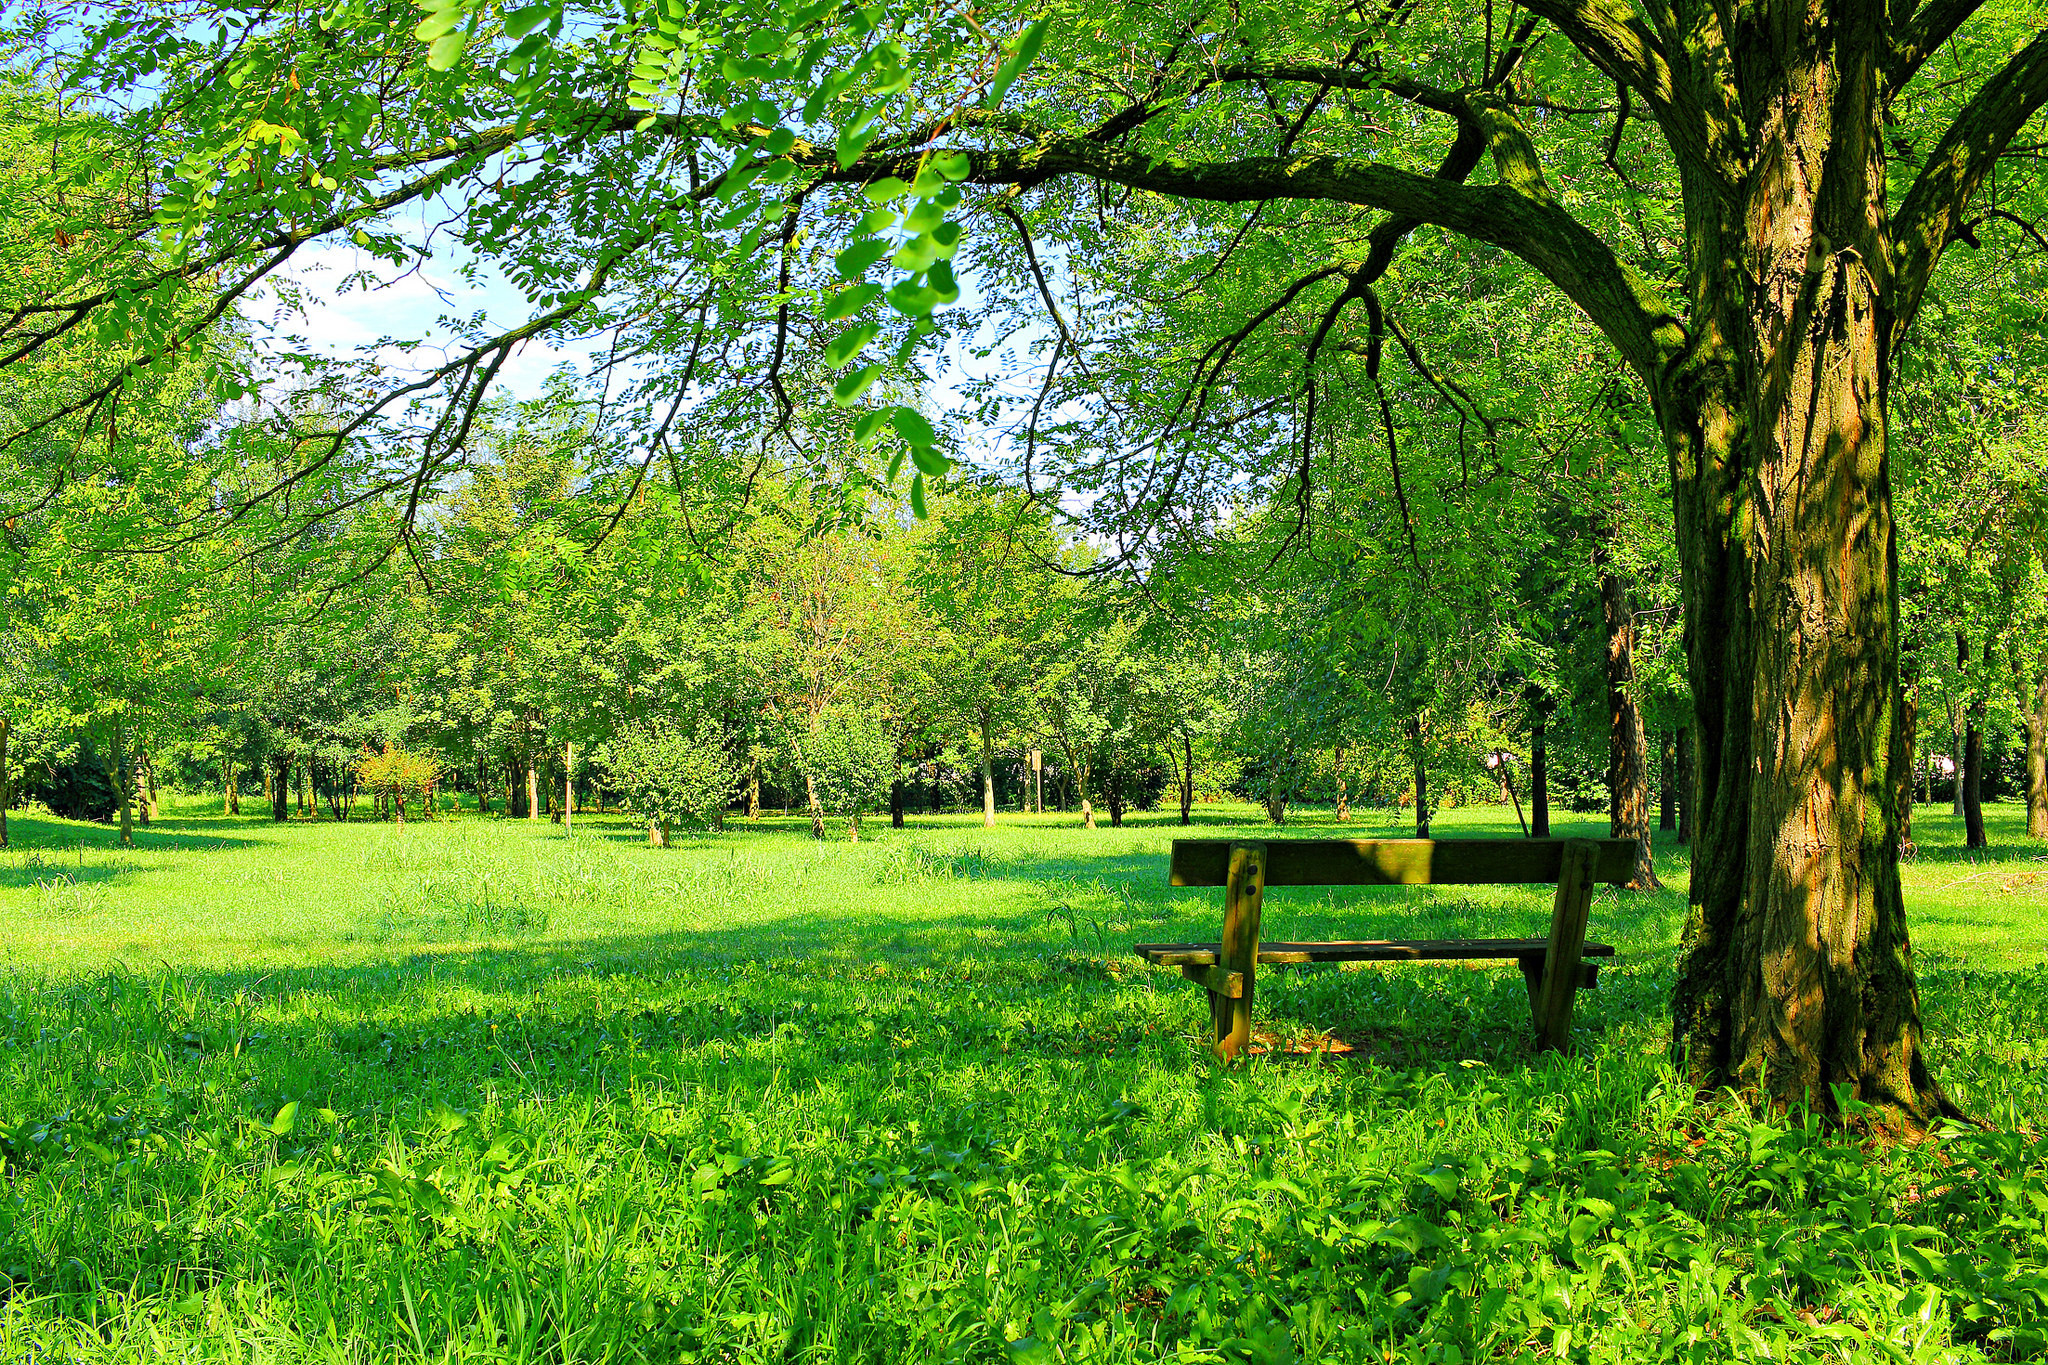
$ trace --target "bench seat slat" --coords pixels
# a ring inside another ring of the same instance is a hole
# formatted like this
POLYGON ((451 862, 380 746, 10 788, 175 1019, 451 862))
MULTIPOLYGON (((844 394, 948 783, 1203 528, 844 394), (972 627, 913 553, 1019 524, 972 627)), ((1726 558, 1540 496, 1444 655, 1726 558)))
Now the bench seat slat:
MULTIPOLYGON (((1263 886, 1408 885, 1451 885, 1556 883, 1562 866, 1563 839, 1465 839, 1364 841, 1309 839, 1268 841, 1263 886)), ((1168 879, 1176 887, 1222 886, 1226 880, 1231 840, 1224 839, 1174 839, 1168 879)), ((1634 875, 1635 842, 1625 839, 1599 839, 1594 881, 1624 884, 1634 875)))
MULTIPOLYGON (((1547 951, 1547 939, 1540 938, 1503 939, 1334 941, 1330 942, 1261 942, 1257 959, 1260 964, 1276 963, 1492 960, 1516 959, 1547 951)), ((1184 943, 1180 944, 1140 944, 1135 947, 1136 954, 1157 965, 1202 967, 1218 965, 1220 945, 1215 943, 1184 943)), ((1582 951, 1585 957, 1613 957, 1616 951, 1612 945, 1587 942, 1582 951)))

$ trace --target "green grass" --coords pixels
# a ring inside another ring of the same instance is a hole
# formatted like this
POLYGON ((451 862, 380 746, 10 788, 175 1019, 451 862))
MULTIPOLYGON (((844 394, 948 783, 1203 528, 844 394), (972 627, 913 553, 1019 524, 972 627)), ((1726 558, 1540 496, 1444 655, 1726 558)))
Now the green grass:
MULTIPOLYGON (((1509 966, 1311 969, 1262 977, 1260 1013, 1280 1047, 1229 1073, 1206 1061, 1197 988, 1127 956, 1130 942, 1215 935, 1218 894, 1163 886, 1170 823, 1082 832, 1069 818, 921 819, 858 844, 812 844, 801 821, 770 821, 658 851, 622 821, 579 817, 577 833, 507 821, 342 826, 209 817, 195 801, 116 850, 107 829, 17 816, 0 867, 1 1360, 1252 1361, 2022 1358, 2048 1350, 2047 869, 2010 806, 1993 807, 1993 857, 1966 859, 1949 817, 1921 810, 1908 888, 1934 1052, 1944 1081, 1990 1127, 1907 1148, 1863 1144, 1687 1091, 1664 1062, 1664 1010, 1684 885, 1683 849, 1659 850, 1665 893, 1599 896, 1593 930, 1622 953, 1581 1006, 1573 1056, 1531 1056, 1523 984, 1509 966), (1291 1051, 1334 1035, 1353 1052, 1291 1051)), ((1271 893, 1266 932, 1275 937, 1542 933, 1543 892, 1482 889, 1271 893)), ((1447 812, 1438 832, 1508 832, 1497 810, 1447 812)), ((1288 832, 1406 833, 1384 813, 1339 827, 1299 820, 1288 832)), ((1205 815, 1202 833, 1230 833, 1241 810, 1205 815)))

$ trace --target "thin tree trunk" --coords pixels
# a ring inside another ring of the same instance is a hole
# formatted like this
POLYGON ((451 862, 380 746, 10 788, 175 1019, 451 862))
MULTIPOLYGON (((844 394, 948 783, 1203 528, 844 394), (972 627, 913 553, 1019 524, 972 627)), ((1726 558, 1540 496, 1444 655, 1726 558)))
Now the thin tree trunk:
POLYGON ((564 759, 562 817, 565 834, 573 834, 574 794, 573 769, 575 750, 573 742, 565 741, 564 759))
POLYGON ((1421 746, 1419 721, 1411 726, 1413 781, 1413 789, 1415 808, 1415 837, 1419 839, 1431 838, 1428 776, 1425 756, 1421 746))
POLYGON ((230 757, 226 760, 225 767, 224 796, 224 814, 239 816, 238 766, 234 758, 230 757))
POLYGON ((270 756, 271 771, 268 784, 271 800, 272 821, 282 823, 290 818, 289 757, 281 754, 270 756))
POLYGON ((530 821, 537 821, 541 815, 539 788, 539 775, 533 755, 529 753, 526 766, 526 818, 530 821))
POLYGON ((1659 831, 1676 832, 1675 755, 1675 734, 1669 729, 1660 731, 1659 812, 1659 831))
POLYGON ((805 782, 807 797, 807 804, 812 824, 812 832, 814 839, 822 841, 825 836, 823 813, 816 790, 815 781, 811 774, 805 773, 805 782))
POLYGON ((6 848, 9 843, 7 816, 12 797, 11 774, 8 759, 8 742, 11 727, 8 718, 0 715, 0 848, 6 848))
POLYGON ((905 828, 906 824, 904 796, 904 783, 899 773, 892 778, 890 790, 890 807, 891 827, 897 829, 905 828))
POLYGON ((143 756, 138 753, 131 757, 131 773, 135 798, 137 823, 145 827, 151 823, 151 811, 146 768, 143 756))
POLYGON ((1677 842, 1688 845, 1692 836, 1695 770, 1691 726, 1678 729, 1676 742, 1677 818, 1677 842))
POLYGON ((1636 843, 1635 868, 1628 886, 1634 890, 1653 890, 1662 887, 1654 871, 1649 814, 1649 781, 1646 738, 1637 701, 1629 690, 1635 680, 1633 665, 1635 626, 1626 581, 1607 567, 1604 548, 1594 556, 1600 565, 1599 588, 1605 635, 1605 673, 1609 736, 1610 837, 1633 839, 1636 843))
POLYGON ((663 847, 666 843, 666 833, 660 821, 654 817, 650 817, 647 822, 647 838, 649 847, 663 847))
POLYGON ((2027 714, 2027 831, 2030 837, 2048 838, 2048 646, 2044 646, 2036 666, 2038 675, 2027 714))
POLYGON ((1550 838, 1548 798, 1547 721, 1552 705, 1547 695, 1534 683, 1526 689, 1530 712, 1531 747, 1530 759, 1530 838, 1550 838))
MULTIPOLYGON (((1959 793, 1965 826, 1967 849, 1977 849, 1987 847, 1982 809, 1983 756, 1983 729, 1988 703, 1983 693, 1983 678, 1971 689, 1974 694, 1967 708, 1959 793)), ((1966 671, 1970 663, 1967 637, 1958 631, 1958 666, 1966 671)), ((1987 661, 1990 647, 1987 639, 1985 649, 1987 661)))
POLYGON ((1183 749, 1182 777, 1180 796, 1180 823, 1184 826, 1191 826, 1191 812, 1194 794, 1194 787, 1192 771, 1192 738, 1184 733, 1182 737, 1183 749))
POLYGON ((1917 740, 1918 704, 1918 690, 1915 686, 1901 689, 1900 712, 1901 741, 1904 751, 1904 762, 1894 765, 1896 771, 1894 799, 1898 813, 1898 839, 1901 855, 1913 849, 1911 820, 1914 796, 1914 779, 1913 756, 1917 740))
POLYGON ((111 773, 117 793, 119 817, 119 838, 122 845, 132 845, 134 824, 131 806, 130 784, 132 777, 127 762, 124 727, 117 717, 113 728, 111 773))
POLYGON ((1122 797, 1122 774, 1120 769, 1113 768, 1105 786, 1105 793, 1108 801, 1112 828, 1122 827, 1124 808, 1122 797))
POLYGON ((979 718, 979 731, 981 750, 982 803, 984 827, 993 827, 996 823, 992 747, 989 716, 984 712, 979 718))
POLYGON ((752 757, 750 761, 747 795, 746 818, 757 821, 760 817, 760 782, 758 757, 752 757))

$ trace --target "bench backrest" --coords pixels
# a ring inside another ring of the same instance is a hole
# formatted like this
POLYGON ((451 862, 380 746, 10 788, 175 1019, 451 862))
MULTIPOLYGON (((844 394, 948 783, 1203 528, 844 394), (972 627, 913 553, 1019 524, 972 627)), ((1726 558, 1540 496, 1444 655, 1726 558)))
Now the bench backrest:
MULTIPOLYGON (((1634 873, 1635 844, 1633 840, 1477 839, 1353 841, 1325 839, 1265 840, 1264 886, 1292 886, 1558 883, 1567 842, 1584 842, 1596 845, 1592 881, 1625 885, 1634 873)), ((1229 881, 1231 839, 1175 839, 1172 846, 1170 884, 1177 887, 1225 886, 1229 881)))

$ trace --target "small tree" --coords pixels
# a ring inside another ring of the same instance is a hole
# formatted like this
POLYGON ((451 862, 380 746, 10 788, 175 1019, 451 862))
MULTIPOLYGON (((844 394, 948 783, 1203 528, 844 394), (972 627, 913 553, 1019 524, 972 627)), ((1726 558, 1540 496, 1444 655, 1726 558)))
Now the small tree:
POLYGON ((820 804, 827 812, 847 814, 850 842, 859 840, 858 820, 862 813, 879 807, 886 798, 897 767, 895 740, 879 718, 846 707, 826 710, 814 731, 799 742, 801 761, 815 786, 820 804))
POLYGON ((717 726, 707 718, 690 730, 664 718, 630 725, 601 749, 601 760, 617 784, 627 809, 647 821, 649 846, 665 846, 673 828, 682 823, 711 827, 738 790, 742 769, 727 748, 717 726))
POLYGON ((430 812, 432 795, 442 775, 438 761, 428 756, 404 750, 387 743, 382 751, 374 754, 366 751, 356 762, 357 780, 362 787, 390 802, 398 820, 402 825, 408 796, 417 796, 430 812))

